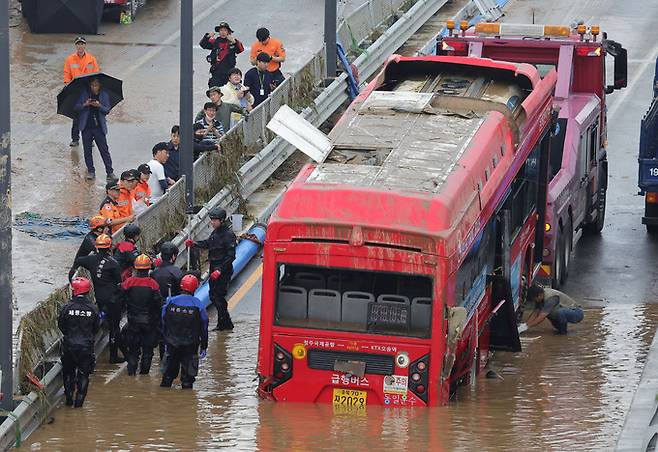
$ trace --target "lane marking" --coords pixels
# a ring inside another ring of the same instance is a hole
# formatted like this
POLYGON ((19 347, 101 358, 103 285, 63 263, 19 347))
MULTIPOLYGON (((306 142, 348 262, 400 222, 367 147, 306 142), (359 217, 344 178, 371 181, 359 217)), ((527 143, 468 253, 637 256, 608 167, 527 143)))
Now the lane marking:
POLYGON ((261 277, 263 272, 263 265, 261 262, 258 266, 245 282, 232 297, 228 300, 228 310, 232 311, 261 277))
POLYGON ((113 372, 107 377, 106 378, 104 385, 108 384, 120 375, 127 366, 127 362, 126 364, 125 362, 120 365, 120 367, 113 372))

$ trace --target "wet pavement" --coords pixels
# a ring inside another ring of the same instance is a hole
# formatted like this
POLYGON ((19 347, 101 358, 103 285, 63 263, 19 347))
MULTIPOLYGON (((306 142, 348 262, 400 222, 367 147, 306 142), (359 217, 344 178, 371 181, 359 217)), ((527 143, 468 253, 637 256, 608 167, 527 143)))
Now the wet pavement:
POLYGON ((608 98, 610 180, 606 226, 601 236, 583 238, 576 247, 566 291, 586 306, 584 322, 571 328, 568 336, 555 336, 548 323, 524 335, 522 354, 497 353, 490 365, 503 379, 478 378, 475 387, 461 387, 457 399, 445 408, 399 410, 369 406, 366 416, 334 413, 331 406, 283 404, 260 401, 255 397, 255 369, 258 325, 259 283, 250 288, 235 308, 236 331, 212 337, 207 360, 201 364, 201 374, 194 391, 160 390, 157 375, 132 379, 116 367, 101 363, 93 378, 85 410, 56 409, 53 424, 46 425, 26 442, 37 450, 140 448, 150 450, 230 448, 236 450, 359 450, 369 448, 408 450, 609 450, 615 445, 658 323, 658 273, 655 266, 658 244, 649 238, 640 222, 644 202, 636 193, 636 159, 640 120, 650 102, 654 60, 658 54, 658 4, 637 0, 624 1, 623 12, 617 0, 558 0, 548 3, 537 0, 512 0, 506 8, 508 22, 530 22, 534 11, 536 23, 568 23, 576 17, 600 26, 629 50, 629 88, 608 98))

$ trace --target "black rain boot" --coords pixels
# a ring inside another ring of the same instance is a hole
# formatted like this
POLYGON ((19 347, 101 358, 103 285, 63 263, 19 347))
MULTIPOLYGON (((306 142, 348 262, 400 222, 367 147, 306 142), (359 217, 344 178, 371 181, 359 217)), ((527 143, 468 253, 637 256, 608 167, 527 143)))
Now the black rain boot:
POLYGON ((64 388, 64 392, 66 401, 65 402, 66 406, 72 406, 74 403, 75 379, 75 375, 65 375, 63 379, 64 388))
POLYGON ((116 341, 110 343, 110 357, 109 362, 112 364, 117 364, 125 362, 127 360, 124 358, 119 358, 118 353, 118 346, 116 342, 116 341))
POLYGON ((82 407, 87 393, 89 383, 89 379, 87 375, 78 372, 77 381, 77 391, 75 400, 74 405, 75 408, 79 408, 82 407))
POLYGON ((218 318, 218 322, 216 327, 212 330, 215 331, 220 331, 231 330, 235 329, 230 316, 227 311, 227 313, 222 316, 223 317, 218 318))
POLYGON ((173 379, 166 376, 163 376, 160 386, 161 387, 171 388, 173 381, 173 379))
POLYGON ((140 374, 143 375, 149 374, 152 361, 152 357, 142 357, 140 365, 140 374))
POLYGON ((182 383, 182 389, 193 389, 193 383, 185 382, 186 383, 182 383))

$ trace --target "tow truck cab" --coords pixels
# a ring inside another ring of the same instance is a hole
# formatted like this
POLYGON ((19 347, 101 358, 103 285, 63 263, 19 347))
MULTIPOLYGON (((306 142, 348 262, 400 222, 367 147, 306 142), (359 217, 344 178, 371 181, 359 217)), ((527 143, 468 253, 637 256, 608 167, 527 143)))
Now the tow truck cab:
MULTIPOLYGON (((448 21, 448 34, 438 41, 436 52, 440 55, 480 57, 516 63, 529 63, 535 66, 542 76, 555 67, 558 74, 554 104, 555 127, 551 147, 549 185, 546 215, 543 260, 537 276, 541 282, 560 288, 568 276, 571 252, 583 232, 599 233, 604 225, 608 171, 607 150, 607 138, 606 95, 625 87, 627 83, 627 52, 619 43, 609 40, 597 25, 587 26, 581 23, 574 29, 567 26, 531 24, 479 23, 471 33, 468 22, 461 22, 457 31, 455 21, 448 21), (609 54, 614 60, 611 82, 606 81, 606 58, 609 54)), ((655 169, 658 182, 658 163, 655 169)))

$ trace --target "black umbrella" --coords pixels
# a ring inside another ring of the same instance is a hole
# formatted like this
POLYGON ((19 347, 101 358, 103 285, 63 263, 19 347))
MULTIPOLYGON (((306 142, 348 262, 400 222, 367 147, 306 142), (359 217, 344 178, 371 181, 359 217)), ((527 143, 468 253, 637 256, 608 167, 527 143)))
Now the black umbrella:
POLYGON ((101 86, 101 90, 109 95, 110 99, 110 110, 123 100, 122 84, 122 80, 113 77, 101 72, 102 73, 92 73, 83 75, 75 78, 57 95, 57 113, 73 119, 77 117, 78 112, 74 108, 82 93, 88 90, 89 82, 92 79, 99 79, 101 86))
POLYGON ((97 34, 101 19, 104 5, 104 0, 22 0, 22 6, 23 12, 33 33, 62 33, 97 34))

